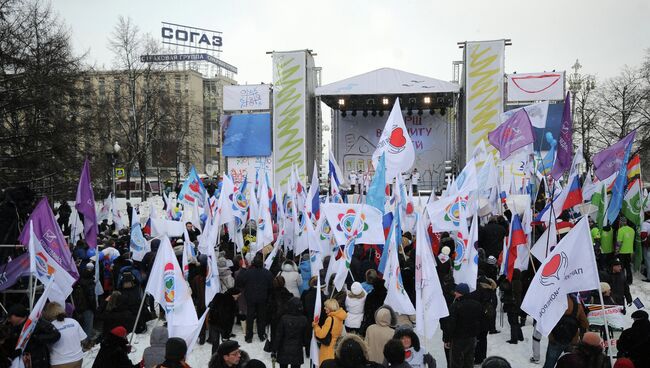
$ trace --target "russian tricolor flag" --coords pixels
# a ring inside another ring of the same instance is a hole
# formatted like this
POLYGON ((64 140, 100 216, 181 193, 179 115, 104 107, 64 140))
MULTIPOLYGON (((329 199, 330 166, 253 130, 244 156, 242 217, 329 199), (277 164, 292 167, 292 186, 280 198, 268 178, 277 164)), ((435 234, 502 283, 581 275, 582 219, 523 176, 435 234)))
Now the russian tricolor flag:
POLYGON ((340 186, 343 182, 344 184, 344 177, 342 172, 340 168, 337 163, 333 153, 330 148, 329 155, 329 176, 335 180, 337 186, 340 186))
POLYGON ((571 183, 567 190, 569 190, 566 198, 562 207, 562 211, 573 207, 583 202, 582 191, 580 183, 577 175, 573 175, 571 183))
POLYGON ((527 242, 527 238, 520 221, 519 215, 515 213, 512 216, 509 238, 509 244, 505 252, 503 259, 502 275, 506 275, 507 279, 511 282, 518 255, 518 247, 521 245, 526 246, 527 242))

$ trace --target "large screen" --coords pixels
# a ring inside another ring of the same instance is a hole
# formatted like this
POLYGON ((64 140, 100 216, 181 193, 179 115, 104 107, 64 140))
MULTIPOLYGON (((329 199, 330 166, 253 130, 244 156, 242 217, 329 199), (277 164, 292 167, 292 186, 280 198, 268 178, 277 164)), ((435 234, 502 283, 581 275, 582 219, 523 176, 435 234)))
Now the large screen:
POLYGON ((271 127, 270 114, 265 113, 259 114, 224 115, 221 120, 223 136, 223 155, 227 157, 269 156, 272 152, 271 137, 271 127))

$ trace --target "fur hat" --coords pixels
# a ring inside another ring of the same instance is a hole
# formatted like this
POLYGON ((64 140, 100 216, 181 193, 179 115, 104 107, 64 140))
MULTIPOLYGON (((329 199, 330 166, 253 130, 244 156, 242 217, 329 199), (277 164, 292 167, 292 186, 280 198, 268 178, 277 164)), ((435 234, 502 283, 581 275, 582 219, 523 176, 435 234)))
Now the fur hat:
POLYGON ((362 338, 354 334, 349 333, 337 340, 335 351, 335 357, 340 366, 344 368, 355 368, 364 366, 368 359, 368 349, 362 338))

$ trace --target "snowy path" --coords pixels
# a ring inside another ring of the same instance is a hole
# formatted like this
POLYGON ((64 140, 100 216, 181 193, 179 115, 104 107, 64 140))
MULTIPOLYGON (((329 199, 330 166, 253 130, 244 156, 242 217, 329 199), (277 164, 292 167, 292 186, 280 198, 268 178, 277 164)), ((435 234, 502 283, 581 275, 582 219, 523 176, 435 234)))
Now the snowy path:
MULTIPOLYGON (((526 325, 522 328, 525 340, 515 345, 506 343, 509 338, 509 327, 504 315, 504 326, 500 327, 499 318, 497 316, 497 328, 502 332, 494 335, 488 335, 488 356, 498 355, 507 359, 514 368, 525 367, 542 367, 548 339, 542 338, 541 354, 542 358, 541 364, 531 364, 528 359, 532 356, 532 320, 529 316, 526 325)), ((244 343, 241 327, 236 325, 233 332, 237 335, 236 339, 242 346, 242 350, 246 351, 252 359, 258 359, 262 361, 270 368, 271 364, 270 354, 263 351, 264 343, 259 341, 255 336, 251 344, 244 343)), ((189 355, 188 364, 195 368, 207 366, 211 356, 211 344, 207 343, 203 345, 196 345, 193 352, 189 355)), ((432 340, 426 341, 425 345, 428 351, 432 353, 437 362, 437 366, 443 368, 447 366, 445 360, 440 330, 438 331, 432 340)), ((135 336, 133 346, 137 350, 130 354, 130 358, 134 362, 140 361, 143 351, 149 344, 149 334, 156 321, 149 322, 148 333, 135 336)), ((650 283, 642 282, 638 276, 631 287, 631 291, 633 298, 639 297, 645 305, 650 306, 650 283)), ((83 363, 83 368, 90 368, 99 348, 98 346, 87 353, 83 363)), ((628 308, 626 319, 629 325, 633 324, 630 315, 637 308, 633 306, 628 308)), ((307 363, 302 365, 307 368, 307 363)))

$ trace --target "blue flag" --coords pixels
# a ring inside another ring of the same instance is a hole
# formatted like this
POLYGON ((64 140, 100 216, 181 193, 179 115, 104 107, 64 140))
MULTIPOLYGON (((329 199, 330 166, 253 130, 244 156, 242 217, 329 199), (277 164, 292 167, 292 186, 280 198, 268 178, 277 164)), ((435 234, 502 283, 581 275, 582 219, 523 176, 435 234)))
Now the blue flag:
POLYGON ((385 163, 385 153, 382 153, 380 158, 373 178, 367 192, 366 203, 367 204, 379 209, 382 214, 384 213, 385 195, 386 182, 385 175, 386 168, 385 163))
POLYGON ((619 214, 623 201, 625 189, 627 185, 627 166, 632 146, 632 142, 630 142, 625 150, 625 154, 612 190, 612 196, 607 211, 607 219, 609 224, 613 224, 616 220, 619 214))

